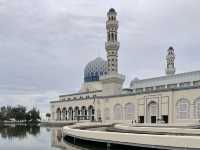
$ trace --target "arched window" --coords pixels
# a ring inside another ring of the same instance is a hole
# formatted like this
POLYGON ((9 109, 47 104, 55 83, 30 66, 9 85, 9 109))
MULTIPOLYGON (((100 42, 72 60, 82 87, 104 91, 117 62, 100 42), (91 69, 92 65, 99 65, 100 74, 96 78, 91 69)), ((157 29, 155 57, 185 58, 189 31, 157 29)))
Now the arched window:
POLYGON ((104 111, 104 120, 110 120, 110 112, 109 108, 105 108, 104 111))
POLYGON ((86 120, 87 118, 87 110, 85 106, 82 106, 81 111, 81 115, 83 120, 86 120))
POLYGON ((90 120, 94 120, 95 110, 93 106, 91 104, 88 108, 88 115, 90 120))
POLYGON ((62 120, 66 120, 66 108, 64 107, 62 111, 62 120))
POLYGON ((124 110, 125 114, 125 120, 133 120, 135 117, 134 112, 135 114, 135 111, 134 104, 130 103, 126 103, 128 104, 125 104, 124 110))
POLYGON ((80 112, 79 107, 77 105, 74 110, 74 120, 77 120, 81 118, 79 118, 80 112))
POLYGON ((61 120, 61 109, 59 108, 57 108, 56 113, 56 120, 61 120))
POLYGON ((195 100, 195 115, 196 117, 194 118, 199 119, 200 119, 200 98, 199 98, 195 100))
POLYGON ((176 113, 177 119, 189 119, 189 101, 186 99, 181 99, 177 101, 176 108, 176 113))
POLYGON ((123 120, 122 107, 122 105, 118 104, 117 103, 114 107, 114 111, 113 109, 114 115, 114 120, 123 120))
POLYGON ((148 106, 149 111, 147 112, 151 115, 149 116, 157 116, 158 110, 158 106, 156 102, 153 101, 148 104, 149 108, 148 106))
POLYGON ((69 107, 68 112, 68 118, 69 120, 73 120, 74 119, 73 116, 73 108, 71 107, 69 107))
POLYGON ((111 33, 111 37, 113 38, 111 38, 113 42, 114 40, 114 33, 111 33))

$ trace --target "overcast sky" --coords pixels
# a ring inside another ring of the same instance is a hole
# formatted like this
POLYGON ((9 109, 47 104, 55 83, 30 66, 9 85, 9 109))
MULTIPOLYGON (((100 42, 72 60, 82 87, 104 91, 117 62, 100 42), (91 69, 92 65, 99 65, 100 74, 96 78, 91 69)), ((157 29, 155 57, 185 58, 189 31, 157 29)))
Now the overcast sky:
POLYGON ((176 54, 176 65, 177 73, 196 70, 200 70, 200 15, 200 0, 96 0, 0 0, 0 106, 9 104, 10 105, 22 104, 31 107, 36 106, 43 112, 49 111, 49 101, 56 100, 59 94, 65 94, 78 91, 83 80, 83 74, 84 66, 90 61, 99 56, 105 59, 106 56, 104 44, 106 39, 105 23, 107 10, 111 7, 115 8, 118 13, 120 49, 119 50, 119 67, 120 73, 126 75, 126 81, 124 86, 128 87, 131 80, 136 77, 141 78, 139 79, 164 75, 166 52, 169 46, 173 46, 176 54))

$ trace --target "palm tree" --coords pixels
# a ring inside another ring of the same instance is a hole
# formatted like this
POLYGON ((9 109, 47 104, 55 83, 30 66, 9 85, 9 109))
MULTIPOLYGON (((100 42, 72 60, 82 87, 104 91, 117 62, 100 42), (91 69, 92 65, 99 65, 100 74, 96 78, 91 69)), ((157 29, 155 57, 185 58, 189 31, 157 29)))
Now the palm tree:
POLYGON ((46 118, 48 118, 48 122, 51 116, 51 114, 50 113, 46 113, 46 118))

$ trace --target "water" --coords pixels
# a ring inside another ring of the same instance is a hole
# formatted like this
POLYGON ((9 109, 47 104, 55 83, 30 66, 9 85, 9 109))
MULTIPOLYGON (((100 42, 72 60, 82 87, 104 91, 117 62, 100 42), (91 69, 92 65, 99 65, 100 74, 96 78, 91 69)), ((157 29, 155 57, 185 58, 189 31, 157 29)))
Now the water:
POLYGON ((0 125, 0 150, 86 150, 84 149, 91 150, 102 150, 105 148, 99 148, 92 146, 83 147, 75 145, 65 142, 64 141, 61 135, 61 128, 55 127, 55 128, 35 126, 15 125, 0 125))
POLYGON ((35 126, 30 126, 20 125, 14 126, 16 125, 10 125, 4 126, 0 125, 0 150, 112 150, 122 150, 127 149, 125 150, 136 149, 140 149, 138 148, 125 148, 124 146, 120 148, 118 146, 111 148, 109 148, 104 144, 102 148, 98 146, 97 147, 98 143, 92 145, 92 144, 82 142, 78 144, 78 139, 76 145, 72 144, 73 143, 73 139, 72 138, 72 143, 68 143, 62 138, 61 129, 59 128, 54 128, 35 126))
POLYGON ((11 125, 13 126, 8 125, 10 126, 0 126, 0 150, 63 150, 67 148, 63 147, 62 148, 62 144, 58 142, 59 138, 55 133, 61 129, 57 128, 51 128, 35 126, 29 127, 31 126, 17 125, 18 126, 11 125))

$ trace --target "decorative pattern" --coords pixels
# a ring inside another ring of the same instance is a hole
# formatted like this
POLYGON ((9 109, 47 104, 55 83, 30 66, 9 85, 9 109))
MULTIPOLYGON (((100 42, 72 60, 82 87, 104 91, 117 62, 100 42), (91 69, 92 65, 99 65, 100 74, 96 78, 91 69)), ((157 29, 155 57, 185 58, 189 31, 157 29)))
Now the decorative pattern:
POLYGON ((115 10, 116 9, 111 8, 107 14, 108 19, 106 23, 107 35, 107 43, 106 41, 105 46, 107 53, 107 58, 108 70, 108 74, 115 73, 119 72, 118 71, 118 53, 119 45, 120 45, 118 41, 117 33, 118 27, 118 22, 116 18, 117 14, 115 10))
POLYGON ((189 112, 190 114, 189 106, 190 108, 189 101, 186 99, 182 99, 178 100, 178 101, 176 105, 176 111, 177 119, 189 119, 189 112))
POLYGON ((107 62, 101 58, 99 57, 96 58, 96 59, 92 61, 87 64, 84 70, 84 81, 87 82, 95 81, 99 81, 100 76, 106 75, 107 73, 107 62))

